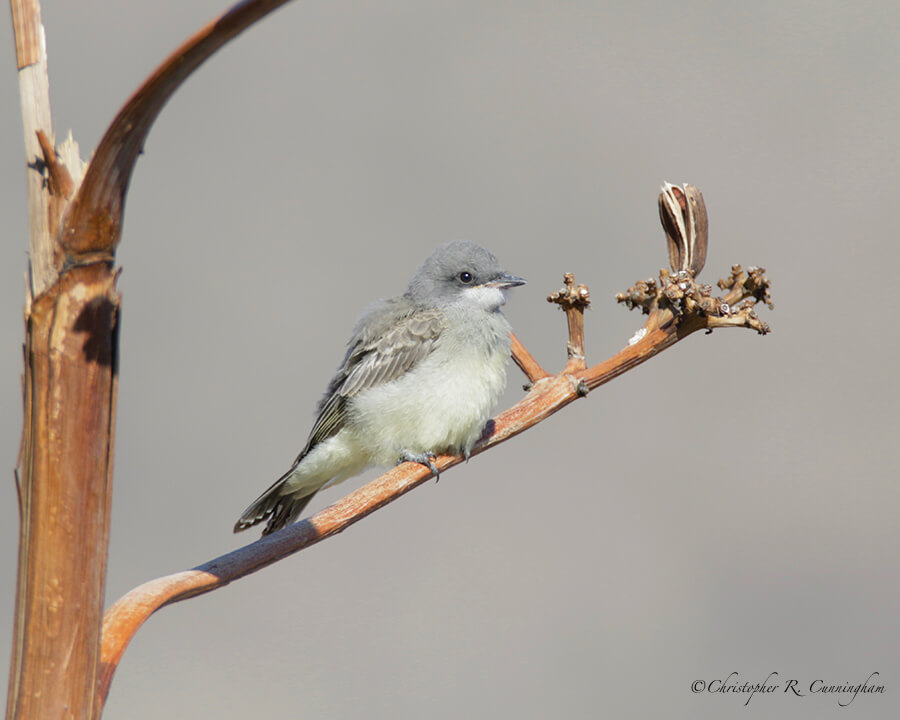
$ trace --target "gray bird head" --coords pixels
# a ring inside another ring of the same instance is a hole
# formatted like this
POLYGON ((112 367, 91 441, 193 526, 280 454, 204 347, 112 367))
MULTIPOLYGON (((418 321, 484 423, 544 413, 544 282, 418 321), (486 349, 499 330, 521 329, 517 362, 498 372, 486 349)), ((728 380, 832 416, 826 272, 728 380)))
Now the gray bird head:
POLYGON ((505 273, 494 255, 474 242, 468 241, 454 241, 440 246, 425 261, 411 280, 406 294, 418 304, 427 306, 465 303, 487 310, 497 310, 505 301, 505 289, 525 284, 525 280, 505 273))

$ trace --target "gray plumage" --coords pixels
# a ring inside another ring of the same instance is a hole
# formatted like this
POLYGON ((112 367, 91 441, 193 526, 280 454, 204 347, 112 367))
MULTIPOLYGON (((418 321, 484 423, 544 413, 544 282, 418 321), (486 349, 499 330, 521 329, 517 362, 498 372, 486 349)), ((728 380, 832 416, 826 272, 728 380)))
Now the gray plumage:
POLYGON ((375 303, 357 323, 345 356, 317 408, 317 418, 305 446, 289 470, 248 507, 234 527, 235 533, 267 520, 264 535, 295 521, 317 490, 356 474, 371 465, 386 465, 406 459, 421 461, 442 453, 469 454, 505 384, 506 368, 510 350, 509 325, 499 309, 505 299, 505 290, 525 282, 503 272, 495 256, 473 242, 459 241, 440 246, 417 271, 403 295, 375 303))

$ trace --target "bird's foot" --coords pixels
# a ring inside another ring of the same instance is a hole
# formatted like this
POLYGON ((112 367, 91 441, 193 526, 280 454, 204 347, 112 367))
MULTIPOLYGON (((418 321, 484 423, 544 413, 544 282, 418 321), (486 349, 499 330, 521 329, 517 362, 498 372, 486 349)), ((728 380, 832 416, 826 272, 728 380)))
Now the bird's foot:
POLYGON ((404 451, 398 459, 397 463, 398 465, 404 462, 414 462, 428 467, 434 475, 437 483, 440 477, 440 472, 434 462, 436 455, 429 452, 416 454, 404 451))

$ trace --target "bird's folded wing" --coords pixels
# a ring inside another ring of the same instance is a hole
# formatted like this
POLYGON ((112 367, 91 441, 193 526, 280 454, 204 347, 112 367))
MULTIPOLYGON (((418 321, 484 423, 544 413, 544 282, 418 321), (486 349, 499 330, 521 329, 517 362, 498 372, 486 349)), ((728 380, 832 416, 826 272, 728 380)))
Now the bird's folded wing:
POLYGON ((352 340, 343 364, 329 385, 328 393, 321 403, 319 415, 311 432, 306 446, 299 456, 298 461, 314 446, 337 433, 344 424, 346 401, 361 392, 397 379, 410 370, 430 354, 443 329, 443 317, 441 311, 424 309, 412 312, 394 320, 380 332, 371 337, 364 337, 364 333, 358 333, 352 340))

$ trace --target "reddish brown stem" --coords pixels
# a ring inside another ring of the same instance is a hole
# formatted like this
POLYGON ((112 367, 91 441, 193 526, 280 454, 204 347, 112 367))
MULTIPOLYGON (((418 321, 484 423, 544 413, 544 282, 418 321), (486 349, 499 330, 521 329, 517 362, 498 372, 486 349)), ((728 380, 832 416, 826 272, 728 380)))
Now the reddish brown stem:
POLYGON ((590 294, 587 287, 583 285, 575 286, 574 273, 564 273, 564 286, 558 291, 553 293, 547 298, 549 302, 557 304, 566 312, 568 327, 567 364, 563 372, 568 373, 576 373, 586 368, 585 351, 584 324, 584 311, 590 304, 590 294))
POLYGON ((66 166, 58 160, 54 146, 43 130, 38 130, 36 134, 44 157, 44 162, 48 169, 49 187, 51 194, 61 198, 67 198, 74 189, 74 184, 66 166))
POLYGON ((517 337, 514 333, 511 333, 511 350, 512 358, 521 371, 525 374, 529 381, 533 383, 542 378, 550 376, 549 374, 538 362, 517 337))
POLYGON ((574 306, 566 309, 568 332, 568 339, 567 348, 568 360, 564 372, 575 373, 586 368, 584 326, 584 307, 574 306))

